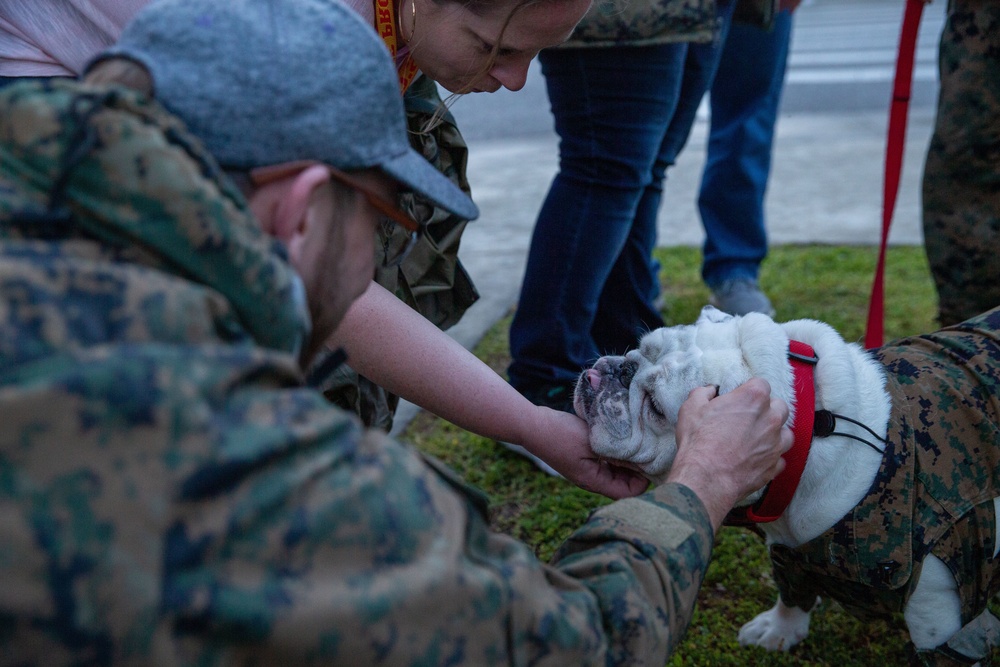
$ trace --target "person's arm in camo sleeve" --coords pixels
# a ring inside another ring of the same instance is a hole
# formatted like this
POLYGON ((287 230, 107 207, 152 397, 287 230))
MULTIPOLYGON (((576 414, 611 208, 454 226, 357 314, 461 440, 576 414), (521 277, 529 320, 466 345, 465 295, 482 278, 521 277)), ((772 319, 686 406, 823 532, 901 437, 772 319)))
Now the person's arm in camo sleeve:
POLYGON ((716 387, 697 388, 682 406, 677 427, 678 453, 666 483, 637 498, 625 499, 595 511, 589 522, 567 541, 556 556, 556 565, 571 574, 597 576, 601 582, 595 593, 608 596, 603 605, 617 622, 605 624, 621 633, 618 642, 609 642, 610 664, 660 664, 666 661, 682 638, 693 613, 694 604, 709 561, 714 536, 733 504, 752 491, 762 486, 785 467, 780 455, 792 446, 792 431, 782 426, 789 415, 786 404, 771 397, 766 381, 754 379, 733 392, 715 399, 716 387))
MULTIPOLYGON (((684 634, 709 559, 714 530, 722 519, 718 511, 776 472, 778 456, 788 443, 781 427, 788 409, 769 400, 766 383, 758 381, 710 402, 711 389, 697 390, 682 412, 677 479, 638 497, 600 508, 565 544, 551 565, 541 563, 526 544, 489 530, 483 497, 439 465, 373 431, 364 431, 342 419, 326 420, 328 430, 307 428, 311 442, 268 464, 266 495, 245 497, 270 504, 255 511, 244 501, 239 516, 221 523, 241 529, 212 535, 212 543, 198 545, 208 561, 173 572, 164 586, 189 607, 171 610, 177 626, 207 632, 204 651, 223 650, 235 658, 249 656, 275 664, 574 664, 662 664, 684 634), (177 583, 194 582, 195 588, 187 591, 177 583), (707 427, 698 422, 708 419, 720 425, 707 427)), ((230 493, 203 499, 203 510, 187 512, 194 522, 225 510, 230 493)), ((264 471, 242 486, 263 488, 264 471)), ((174 526, 174 534, 205 535, 174 526)), ((296 429, 302 429, 304 413, 296 413, 296 429)), ((276 414, 263 407, 253 413, 276 414)))

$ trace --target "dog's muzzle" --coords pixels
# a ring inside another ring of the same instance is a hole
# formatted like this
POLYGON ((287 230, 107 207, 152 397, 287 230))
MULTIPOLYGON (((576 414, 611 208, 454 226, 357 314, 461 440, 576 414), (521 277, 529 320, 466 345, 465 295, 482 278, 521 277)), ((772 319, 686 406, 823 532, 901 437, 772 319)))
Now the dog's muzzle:
POLYGON ((621 357, 615 357, 616 362, 621 359, 621 362, 613 365, 609 372, 612 378, 616 380, 622 385, 625 390, 629 389, 631 382, 635 375, 638 367, 637 363, 621 357))
POLYGON ((577 385, 577 399, 584 416, 593 415, 595 401, 606 401, 621 394, 627 394, 638 368, 638 364, 621 356, 607 356, 599 359, 592 368, 584 370, 577 385))

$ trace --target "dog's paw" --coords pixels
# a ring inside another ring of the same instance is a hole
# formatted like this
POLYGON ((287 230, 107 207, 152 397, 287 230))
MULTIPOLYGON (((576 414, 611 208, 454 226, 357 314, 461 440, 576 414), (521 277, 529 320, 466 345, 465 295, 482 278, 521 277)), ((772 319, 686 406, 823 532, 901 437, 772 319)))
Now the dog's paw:
POLYGON ((809 628, 810 613, 797 607, 787 607, 779 600, 773 608, 758 615, 742 627, 738 634, 738 640, 741 646, 758 646, 773 651, 787 651, 807 636, 809 628))

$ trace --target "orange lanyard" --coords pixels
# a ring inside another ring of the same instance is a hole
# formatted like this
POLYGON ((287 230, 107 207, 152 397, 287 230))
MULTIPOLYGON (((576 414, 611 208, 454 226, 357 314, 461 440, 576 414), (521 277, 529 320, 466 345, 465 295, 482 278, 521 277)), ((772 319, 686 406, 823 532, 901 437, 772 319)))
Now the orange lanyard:
MULTIPOLYGON (((399 48, 396 30, 397 25, 393 0, 374 0, 376 30, 386 45, 395 64, 397 52, 399 48)), ((418 69, 411 55, 407 53, 404 57, 402 62, 397 63, 397 71, 401 92, 405 92, 417 74, 418 69)))

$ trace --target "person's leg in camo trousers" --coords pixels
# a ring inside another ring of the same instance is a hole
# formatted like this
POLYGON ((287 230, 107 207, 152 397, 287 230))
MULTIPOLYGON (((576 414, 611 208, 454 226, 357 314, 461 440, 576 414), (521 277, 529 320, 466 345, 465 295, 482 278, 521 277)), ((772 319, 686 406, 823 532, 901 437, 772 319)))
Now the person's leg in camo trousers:
POLYGON ((926 252, 939 297, 939 321, 944 326, 953 324, 1000 305, 1000 4, 994 0, 951 0, 940 44, 940 88, 936 124, 926 160, 923 182, 923 224, 926 252))

